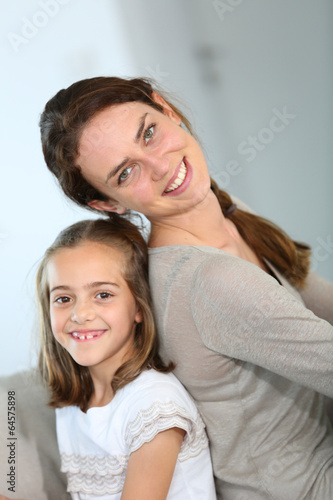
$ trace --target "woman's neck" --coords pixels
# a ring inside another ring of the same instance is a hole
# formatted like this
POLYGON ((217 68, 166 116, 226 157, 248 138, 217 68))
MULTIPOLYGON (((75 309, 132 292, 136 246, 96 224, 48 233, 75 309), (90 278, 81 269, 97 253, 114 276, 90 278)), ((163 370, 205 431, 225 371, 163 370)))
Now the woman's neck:
POLYGON ((259 260, 254 252, 241 237, 235 225, 231 220, 224 217, 218 200, 211 190, 202 204, 198 205, 190 211, 172 218, 157 222, 151 220, 151 234, 148 245, 152 248, 174 245, 207 246, 217 248, 257 265, 263 270, 267 271, 265 264, 259 260))
POLYGON ((189 211, 184 213, 157 221, 151 220, 151 233, 149 243, 149 247, 157 247, 175 245, 203 245, 221 248, 230 240, 230 227, 229 223, 223 215, 218 201, 211 189, 204 200, 189 211))

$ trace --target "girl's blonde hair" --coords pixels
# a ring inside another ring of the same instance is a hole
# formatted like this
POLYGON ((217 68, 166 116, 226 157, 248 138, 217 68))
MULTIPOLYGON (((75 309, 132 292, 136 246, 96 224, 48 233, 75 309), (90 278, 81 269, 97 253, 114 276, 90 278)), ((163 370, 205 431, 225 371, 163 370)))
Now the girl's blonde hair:
POLYGON ((75 248, 82 243, 88 241, 102 243, 120 251, 125 257, 123 276, 135 300, 142 317, 142 322, 136 325, 135 338, 136 355, 118 368, 111 383, 114 392, 133 380, 144 370, 148 368, 153 368, 161 372, 170 372, 173 368, 172 364, 164 365, 159 356, 155 326, 152 310, 150 293, 148 281, 148 255, 146 242, 137 227, 128 220, 115 214, 108 219, 85 220, 74 224, 62 231, 51 246, 47 250, 39 267, 36 280, 38 304, 39 308, 41 345, 39 359, 39 367, 42 377, 49 387, 51 395, 49 403, 50 407, 60 407, 70 405, 78 405, 82 411, 86 411, 93 392, 93 384, 88 368, 76 363, 65 348, 56 341, 52 332, 50 317, 50 293, 47 272, 47 265, 51 258, 61 249, 75 248))
MULTIPOLYGON (((65 194, 76 203, 89 209, 88 203, 93 200, 107 200, 106 196, 95 188, 85 179, 76 163, 79 149, 79 143, 83 129, 95 115, 109 106, 127 102, 142 102, 163 113, 163 107, 153 100, 153 92, 159 93, 181 119, 190 133, 194 135, 189 122, 182 112, 174 106, 150 80, 142 78, 126 79, 115 77, 96 77, 76 82, 66 89, 60 90, 46 105, 40 120, 41 137, 44 156, 48 168, 56 177, 65 194)), ((212 179, 211 187, 218 199, 223 213, 232 220, 243 238, 255 252, 260 260, 267 259, 294 285, 300 287, 304 286, 310 264, 310 249, 307 245, 294 241, 277 226, 265 219, 253 214, 237 209, 229 217, 229 210, 232 204, 230 196, 219 188, 212 179)))

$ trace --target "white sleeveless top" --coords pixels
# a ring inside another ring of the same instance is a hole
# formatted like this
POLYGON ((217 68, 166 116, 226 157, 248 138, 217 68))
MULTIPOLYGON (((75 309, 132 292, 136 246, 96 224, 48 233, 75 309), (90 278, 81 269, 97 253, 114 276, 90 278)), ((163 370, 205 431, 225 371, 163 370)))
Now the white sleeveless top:
POLYGON ((56 410, 57 432, 58 443, 61 456, 61 470, 67 474, 69 491, 73 499, 88 500, 94 499, 103 500, 109 499, 116 500, 120 499, 126 476, 127 466, 130 454, 140 448, 143 444, 152 440, 159 432, 175 427, 184 429, 186 433, 180 450, 167 500, 215 500, 216 496, 207 438, 203 422, 192 399, 173 374, 162 374, 152 370, 146 370, 135 380, 118 391, 112 401, 107 406, 90 408, 85 414, 76 406, 69 406, 56 410))

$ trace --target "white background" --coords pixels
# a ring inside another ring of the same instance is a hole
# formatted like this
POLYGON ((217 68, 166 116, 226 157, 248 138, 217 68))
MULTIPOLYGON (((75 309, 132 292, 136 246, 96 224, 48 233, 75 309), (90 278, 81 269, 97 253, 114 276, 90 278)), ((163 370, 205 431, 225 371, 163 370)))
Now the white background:
POLYGON ((76 220, 93 216, 88 212, 77 208, 64 198, 44 164, 40 145, 38 119, 46 101, 59 90, 82 78, 102 75, 147 76, 157 79, 161 86, 179 98, 202 142, 212 175, 226 190, 241 198, 259 213, 281 225, 293 238, 310 243, 314 251, 313 265, 318 273, 333 281, 333 198, 331 194, 333 183, 332 34, 333 4, 331 0, 58 0, 14 0, 2 5, 0 18, 2 75, 1 90, 1 210, 0 228, 1 276, 1 352, 0 375, 9 374, 35 364, 35 343, 30 340, 37 336, 34 296, 34 278, 38 261, 59 230, 76 220), (271 126, 273 116, 284 111, 290 116, 279 132, 271 126), (249 141, 256 139, 258 147, 249 152, 249 141))

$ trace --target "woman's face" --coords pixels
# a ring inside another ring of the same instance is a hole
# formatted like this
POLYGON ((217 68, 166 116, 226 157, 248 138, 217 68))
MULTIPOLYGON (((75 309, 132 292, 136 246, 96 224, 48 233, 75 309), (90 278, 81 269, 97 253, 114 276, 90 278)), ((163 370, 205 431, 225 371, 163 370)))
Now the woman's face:
POLYGON ((83 131, 80 142, 77 162, 85 179, 109 198, 108 202, 94 200, 90 205, 102 210, 122 212, 129 208, 144 214, 153 222, 171 216, 187 212, 205 199, 210 187, 210 180, 206 161, 198 144, 192 136, 180 127, 180 119, 160 97, 156 96, 156 100, 164 105, 164 113, 158 111, 148 105, 137 102, 114 105, 96 115, 83 131))

